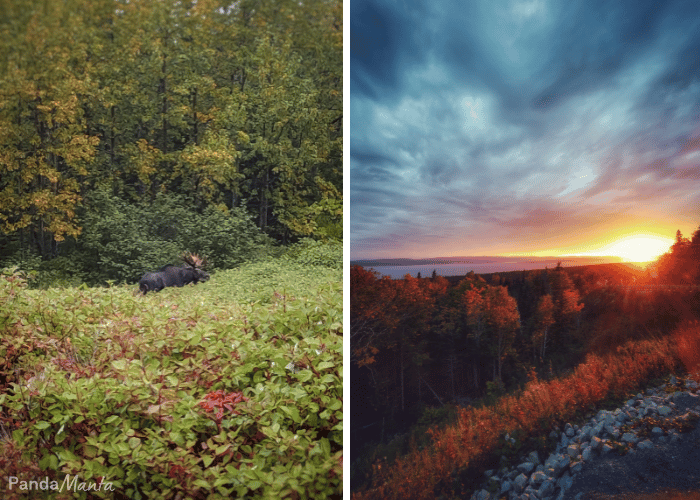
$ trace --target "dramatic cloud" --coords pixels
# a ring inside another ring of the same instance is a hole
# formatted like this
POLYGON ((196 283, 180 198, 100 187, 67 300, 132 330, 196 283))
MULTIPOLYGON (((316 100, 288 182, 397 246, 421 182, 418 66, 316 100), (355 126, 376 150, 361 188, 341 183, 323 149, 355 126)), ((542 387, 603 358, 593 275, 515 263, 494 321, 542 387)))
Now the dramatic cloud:
POLYGON ((557 2, 544 0, 418 1, 397 3, 389 1, 353 0, 351 4, 351 250, 353 258, 476 255, 527 252, 573 253, 591 250, 617 236, 639 232, 674 237, 677 228, 689 236, 700 222, 700 5, 692 1, 659 2, 655 0, 557 2))

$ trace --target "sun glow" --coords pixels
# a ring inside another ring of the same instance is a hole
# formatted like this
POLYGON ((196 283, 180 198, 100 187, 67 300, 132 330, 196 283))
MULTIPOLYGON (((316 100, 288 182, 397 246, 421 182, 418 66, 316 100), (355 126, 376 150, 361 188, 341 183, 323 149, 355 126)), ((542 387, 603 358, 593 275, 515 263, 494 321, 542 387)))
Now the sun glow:
POLYGON ((594 252, 589 252, 578 255, 597 256, 615 256, 620 257, 628 262, 649 262, 654 260, 669 250, 674 241, 673 239, 650 235, 632 235, 617 240, 612 243, 600 248, 594 252))

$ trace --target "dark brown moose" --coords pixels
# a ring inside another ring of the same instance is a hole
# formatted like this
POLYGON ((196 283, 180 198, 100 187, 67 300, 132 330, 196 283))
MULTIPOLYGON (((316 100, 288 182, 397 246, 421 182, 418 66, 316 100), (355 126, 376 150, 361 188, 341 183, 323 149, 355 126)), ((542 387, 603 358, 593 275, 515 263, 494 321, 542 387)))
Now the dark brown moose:
POLYGON ((173 286, 181 287, 187 284, 192 283, 204 282, 210 279, 210 275, 201 269, 205 262, 198 255, 187 252, 183 256, 184 263, 182 266, 166 265, 156 272, 149 272, 144 275, 139 282, 139 289, 144 295, 149 291, 153 291, 157 292, 166 287, 173 286))

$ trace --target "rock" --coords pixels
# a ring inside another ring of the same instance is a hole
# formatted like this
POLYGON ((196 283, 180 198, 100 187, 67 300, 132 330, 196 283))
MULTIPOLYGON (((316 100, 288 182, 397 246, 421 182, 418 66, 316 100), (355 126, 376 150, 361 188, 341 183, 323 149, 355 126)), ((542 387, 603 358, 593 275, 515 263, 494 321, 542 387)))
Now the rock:
POLYGON ((537 492, 538 496, 542 499, 549 496, 554 493, 555 487, 555 481, 550 479, 543 482, 537 492))
POLYGON ((522 491, 525 487, 526 486, 528 481, 528 477, 521 473, 521 474, 516 477, 514 481, 515 486, 517 487, 518 491, 522 491))
POLYGON ((486 490, 482 490, 477 493, 473 498, 475 499, 473 500, 490 500, 491 496, 489 492, 486 490))
POLYGON ((622 442, 636 444, 639 440, 635 434, 633 433, 624 433, 622 437, 622 442))
POLYGON ((523 463, 522 463, 517 466, 517 470, 521 472, 522 473, 527 475, 531 473, 535 467, 535 465, 531 462, 525 462, 523 463))
POLYGON ((530 478, 530 484, 535 485, 533 486, 538 486, 548 477, 542 472, 534 472, 530 478))
POLYGON ((639 442, 637 446, 638 449, 644 449, 653 448, 654 444, 650 441, 652 440, 645 440, 640 442, 639 442))
MULTIPOLYGON (((489 495, 486 484, 471 499, 478 500, 507 498, 511 500, 566 500, 579 498, 583 495, 570 496, 566 493, 576 482, 576 477, 590 466, 595 470, 597 460, 611 460, 605 457, 615 450, 612 440, 636 446, 630 450, 630 457, 637 455, 644 458, 646 453, 654 453, 654 448, 681 441, 681 435, 675 430, 664 431, 661 425, 653 427, 650 438, 640 438, 637 434, 641 428, 621 434, 620 426, 635 421, 645 416, 670 419, 672 414, 684 413, 678 420, 693 418, 697 413, 689 408, 696 408, 700 412, 700 397, 689 390, 700 386, 692 380, 686 380, 687 391, 679 391, 669 394, 663 391, 663 386, 646 390, 630 399, 620 408, 613 411, 601 410, 581 426, 566 423, 562 430, 556 427, 550 432, 549 437, 558 440, 555 449, 542 464, 538 451, 532 451, 514 467, 504 468, 497 473, 490 469, 486 474, 487 480, 500 482, 499 494, 489 495)), ((511 435, 506 435, 506 442, 515 443, 511 435)))
POLYGON ((672 412, 671 408, 670 408, 666 406, 659 406, 658 408, 658 412, 660 416, 667 416, 672 412))
POLYGON ((499 494, 501 495, 508 492, 512 490, 513 487, 511 482, 507 480, 501 484, 500 492, 499 494))
POLYGON ((572 463, 570 467, 571 473, 574 475, 581 471, 583 465, 581 461, 577 461, 579 462, 572 463))
POLYGON ((557 486, 561 488, 562 490, 566 490, 570 488, 571 484, 573 483, 573 479, 567 470, 557 482, 557 486))

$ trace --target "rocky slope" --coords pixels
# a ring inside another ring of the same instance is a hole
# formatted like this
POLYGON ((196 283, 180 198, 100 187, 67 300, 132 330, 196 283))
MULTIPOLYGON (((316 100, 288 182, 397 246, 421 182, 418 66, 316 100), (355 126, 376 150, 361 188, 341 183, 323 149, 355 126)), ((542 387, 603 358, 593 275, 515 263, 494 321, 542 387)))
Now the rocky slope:
POLYGON ((487 479, 482 488, 472 495, 472 500, 583 500, 597 494, 640 493, 652 493, 667 487, 682 490, 700 490, 700 428, 697 424, 700 414, 700 385, 694 380, 679 381, 672 377, 669 384, 646 390, 646 395, 639 394, 614 411, 601 410, 582 427, 566 424, 563 430, 553 429, 551 436, 558 439, 556 450, 545 459, 533 451, 514 468, 486 472, 487 479))

